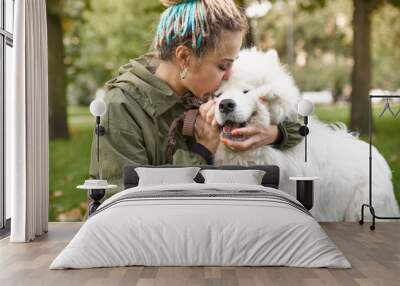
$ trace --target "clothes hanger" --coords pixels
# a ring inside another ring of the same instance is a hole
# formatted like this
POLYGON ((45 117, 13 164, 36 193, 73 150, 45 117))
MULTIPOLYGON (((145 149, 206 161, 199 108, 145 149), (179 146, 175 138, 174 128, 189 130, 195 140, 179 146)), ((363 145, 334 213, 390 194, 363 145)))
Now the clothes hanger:
POLYGON ((397 118, 398 115, 399 117, 400 113, 400 109, 395 113, 394 117, 397 118))
POLYGON ((384 106, 384 108, 380 115, 378 116, 381 117, 382 117, 386 111, 386 110, 390 110, 389 111, 394 118, 396 118, 399 113, 400 115, 400 110, 396 113, 394 113, 390 106, 389 100, 390 99, 386 98, 386 102, 384 106))

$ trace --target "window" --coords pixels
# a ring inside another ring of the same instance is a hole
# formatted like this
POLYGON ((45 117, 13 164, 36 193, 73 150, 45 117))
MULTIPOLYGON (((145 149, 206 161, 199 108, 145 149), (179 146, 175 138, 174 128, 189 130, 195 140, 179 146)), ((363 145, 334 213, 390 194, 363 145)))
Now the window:
POLYGON ((0 236, 8 232, 9 232, 11 212, 10 211, 10 195, 5 188, 5 119, 5 100, 11 92, 11 71, 13 67, 13 59, 12 55, 14 24, 14 0, 0 0, 0 64, 1 62, 0 71, 0 236))

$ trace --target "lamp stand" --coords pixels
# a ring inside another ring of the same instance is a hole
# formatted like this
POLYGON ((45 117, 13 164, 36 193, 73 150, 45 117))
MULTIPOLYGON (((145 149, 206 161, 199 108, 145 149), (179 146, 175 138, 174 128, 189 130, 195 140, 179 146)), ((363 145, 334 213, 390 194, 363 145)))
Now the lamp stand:
POLYGON ((93 201, 89 204, 88 209, 88 213, 90 217, 97 209, 101 204, 100 200, 104 197, 105 193, 105 189, 90 189, 89 191, 89 195, 90 197, 93 201))
POLYGON ((103 136, 105 133, 105 127, 100 125, 100 116, 96 116, 96 124, 95 133, 97 137, 97 163, 99 163, 99 156, 100 150, 99 141, 100 136, 103 136))
POLYGON ((304 116, 304 125, 300 127, 299 131, 300 135, 304 137, 305 139, 305 162, 307 162, 307 136, 309 133, 309 128, 307 127, 308 123, 308 116, 304 116))

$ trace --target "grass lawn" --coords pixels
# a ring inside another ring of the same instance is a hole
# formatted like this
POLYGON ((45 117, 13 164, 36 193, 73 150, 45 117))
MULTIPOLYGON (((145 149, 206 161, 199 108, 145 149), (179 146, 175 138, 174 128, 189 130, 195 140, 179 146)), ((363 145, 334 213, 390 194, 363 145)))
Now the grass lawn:
POLYGON ((89 107, 68 107, 68 122, 70 133, 70 140, 60 139, 50 141, 50 190, 49 217, 49 221, 64 220, 79 220, 85 211, 86 199, 86 191, 76 189, 76 186, 82 184, 88 177, 88 171, 90 159, 90 152, 92 137, 92 133, 95 123, 95 119, 89 112, 89 107))
MULTIPOLYGON (((90 115, 88 107, 74 107, 68 108, 68 120, 71 137, 69 140, 52 140, 50 143, 50 193, 49 216, 50 221, 62 221, 81 220, 84 213, 86 205, 86 192, 81 190, 77 190, 76 186, 83 183, 85 179, 88 179, 88 173, 92 136, 92 132, 95 122, 94 118, 90 115)), ((376 129, 374 132, 373 143, 385 157, 392 169, 397 201, 400 202, 400 132, 399 117, 397 120, 392 118, 387 114, 381 118, 376 117, 382 108, 378 107, 374 107, 376 129)), ((316 115, 322 120, 327 122, 338 121, 344 122, 347 126, 349 122, 349 107, 318 106, 316 109, 316 115)), ((362 137, 362 139, 367 141, 368 137, 362 137)))

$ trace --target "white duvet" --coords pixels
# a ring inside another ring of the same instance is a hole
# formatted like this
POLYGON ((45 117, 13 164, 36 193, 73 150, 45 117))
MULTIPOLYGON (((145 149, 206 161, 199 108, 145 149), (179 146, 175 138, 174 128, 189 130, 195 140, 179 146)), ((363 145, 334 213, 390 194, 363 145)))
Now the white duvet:
POLYGON ((200 184, 194 183, 157 186, 135 187, 119 193, 105 201, 94 215, 87 220, 72 240, 50 265, 50 269, 108 267, 135 265, 156 266, 271 266, 316 267, 351 268, 350 264, 313 217, 299 207, 295 198, 276 189, 252 185, 224 184, 200 184), (141 195, 176 191, 173 197, 134 197, 141 195), (242 196, 228 195, 224 197, 215 196, 216 192, 232 193, 232 190, 242 196), (194 192, 201 194, 214 194, 214 196, 203 195, 199 197, 189 195, 194 192), (253 197, 251 191, 259 192, 260 197, 253 197), (178 192, 189 193, 184 196, 178 192), (284 201, 289 200, 292 204, 284 201))

